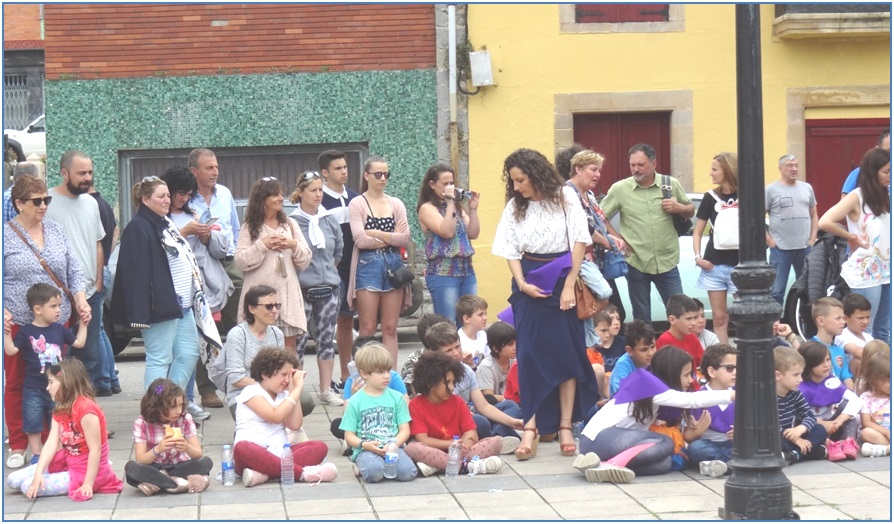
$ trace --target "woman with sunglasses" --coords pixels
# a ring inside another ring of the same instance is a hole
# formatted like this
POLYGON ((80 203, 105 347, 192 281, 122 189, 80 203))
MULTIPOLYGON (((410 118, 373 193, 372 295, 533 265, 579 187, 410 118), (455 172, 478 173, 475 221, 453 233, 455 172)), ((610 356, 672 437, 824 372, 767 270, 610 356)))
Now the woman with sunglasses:
POLYGON ((425 248, 427 263, 425 274, 426 285, 431 293, 434 312, 452 318, 456 317, 456 305, 460 295, 477 295, 477 281, 471 260, 474 250, 470 242, 478 237, 480 230, 478 214, 479 194, 475 192, 468 192, 468 211, 458 202, 455 187, 455 174, 452 168, 443 164, 435 164, 428 169, 422 181, 416 211, 426 239, 425 248))
MULTIPOLYGON (((331 389, 335 353, 334 340, 339 310, 340 280, 337 267, 343 251, 343 241, 340 225, 336 217, 321 207, 323 195, 323 180, 317 171, 308 171, 299 176, 295 190, 290 197, 291 203, 299 203, 299 207, 291 215, 297 222, 310 247, 312 255, 310 265, 299 274, 299 281, 304 302, 305 313, 316 342, 316 356, 319 373, 319 399, 323 404, 331 406, 342 406, 344 402, 337 391, 331 389)), ((303 369, 305 349, 308 337, 306 333, 301 336, 298 346, 299 369, 303 369)))
MULTIPOLYGON (((18 215, 4 225, 3 266, 4 327, 11 321, 11 333, 14 338, 20 327, 32 322, 33 314, 26 301, 27 290, 36 283, 43 283, 58 287, 54 280, 41 264, 38 255, 47 263, 50 270, 72 293, 81 321, 89 323, 91 316, 85 293, 85 282, 80 265, 73 256, 71 247, 62 227, 54 221, 44 219, 50 200, 45 182, 33 176, 23 175, 17 178, 11 192, 11 200, 18 215)), ((9 431, 10 454, 5 464, 10 468, 18 468, 24 465, 27 438, 23 428, 23 392, 25 376, 25 363, 19 353, 4 357, 5 382, 4 387, 4 415, 9 431)), ((59 321, 65 323, 71 317, 71 303, 63 293, 59 321)), ((46 440, 49 429, 47 425, 41 439, 46 440)))
POLYGON ((132 188, 133 207, 137 210, 122 234, 111 304, 111 314, 115 323, 140 329, 144 340, 146 355, 144 382, 145 390, 156 379, 165 377, 184 389, 195 368, 201 342, 220 348, 220 340, 206 297, 199 267, 192 249, 177 227, 168 217, 171 201, 168 186, 158 176, 144 178, 132 188))
POLYGON ((361 198, 354 198, 349 205, 350 224, 355 243, 354 247, 348 293, 349 306, 358 313, 360 323, 359 336, 373 336, 380 318, 383 343, 392 355, 392 369, 397 369, 397 324, 401 311, 412 304, 411 286, 407 285, 402 289, 396 289, 389 280, 387 272, 397 268, 402 264, 399 248, 409 245, 410 235, 405 206, 402 201, 385 193, 385 188, 391 175, 386 161, 382 157, 372 156, 365 162, 364 167, 361 198))
POLYGON ((299 288, 298 272, 307 268, 311 260, 311 252, 296 222, 284 213, 282 188, 277 178, 265 177, 256 182, 251 190, 245 214, 245 221, 241 227, 234 257, 235 264, 244 274, 243 292, 238 310, 242 310, 246 290, 253 286, 263 284, 276 289, 281 304, 277 324, 285 336, 285 345, 287 349, 297 354, 297 338, 305 333, 307 326, 303 299, 299 288))

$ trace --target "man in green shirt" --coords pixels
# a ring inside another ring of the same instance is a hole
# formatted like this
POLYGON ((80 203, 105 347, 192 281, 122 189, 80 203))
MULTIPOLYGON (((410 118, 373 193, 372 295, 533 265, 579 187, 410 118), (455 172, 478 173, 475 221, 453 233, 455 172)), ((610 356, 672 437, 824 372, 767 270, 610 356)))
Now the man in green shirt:
POLYGON ((647 144, 640 143, 632 146, 628 153, 631 176, 612 185, 601 205, 607 218, 620 213, 620 233, 629 247, 628 262, 629 271, 627 276, 628 292, 634 318, 651 323, 651 284, 655 285, 664 303, 674 294, 683 293, 681 279, 677 266, 679 262, 679 248, 678 237, 673 225, 673 213, 690 219, 695 213, 695 207, 678 181, 672 177, 668 177, 671 186, 672 198, 663 199, 661 174, 656 173, 656 154, 654 148, 647 144))

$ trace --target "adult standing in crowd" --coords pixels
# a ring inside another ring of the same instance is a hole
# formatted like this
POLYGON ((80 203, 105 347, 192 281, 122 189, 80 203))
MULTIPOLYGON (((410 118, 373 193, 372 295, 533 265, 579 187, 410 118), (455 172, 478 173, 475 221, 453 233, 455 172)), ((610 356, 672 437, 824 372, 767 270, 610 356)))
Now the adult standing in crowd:
MULTIPOLYGON (((197 188, 190 203, 191 207, 199 217, 198 222, 204 224, 215 218, 220 230, 226 237, 228 242, 226 256, 219 258, 234 287, 234 294, 241 295, 243 278, 242 273, 234 263, 234 255, 240 227, 240 223, 233 196, 228 188, 218 183, 219 171, 216 155, 209 149, 199 148, 190 152, 187 162, 188 167, 196 180, 197 188)), ((196 369, 196 381, 201 397, 201 405, 206 408, 221 408, 224 404, 215 392, 216 388, 210 379, 204 366, 198 365, 196 369)), ((221 334, 236 325, 239 311, 235 301, 228 301, 221 312, 218 330, 221 334)))
POLYGON ((866 153, 862 159, 856 188, 823 215, 819 222, 820 228, 832 234, 847 239, 850 250, 848 260, 842 265, 841 276, 854 292, 864 296, 871 305, 872 316, 867 330, 871 330, 873 338, 890 343, 891 312, 890 255, 891 230, 890 201, 886 189, 890 182, 890 151, 880 148, 874 148, 866 153), (848 222, 846 231, 838 222, 844 219, 848 222))
POLYGON ((336 345, 340 367, 340 380, 337 384, 333 379, 332 388, 341 391, 349 374, 347 366, 351 359, 351 347, 353 343, 353 321, 355 314, 350 308, 347 293, 349 285, 354 246, 354 241, 351 230, 348 206, 351 200, 358 196, 358 193, 348 186, 348 169, 345 152, 337 150, 326 150, 319 155, 318 162, 321 173, 325 181, 323 192, 322 206, 332 214, 340 225, 343 242, 343 250, 337 268, 340 279, 339 298, 339 312, 336 327, 336 345))
POLYGON ((359 337, 375 335, 377 324, 381 322, 382 342, 392 356, 392 369, 396 370, 398 353, 397 326, 400 312, 412 303, 410 284, 401 289, 395 289, 387 275, 387 270, 399 267, 402 263, 399 248, 409 245, 410 235, 405 206, 401 200, 385 193, 385 188, 391 175, 386 161, 382 157, 372 156, 364 163, 362 194, 349 204, 350 224, 353 237, 355 243, 348 292, 349 306, 357 310, 360 321, 359 337))
MULTIPOLYGON (((105 302, 106 298, 110 296, 111 282, 111 272, 108 265, 114 247, 117 243, 119 232, 112 207, 101 195, 92 183, 87 193, 96 200, 100 214, 101 223, 106 235, 101 241, 103 250, 103 268, 102 273, 103 289, 101 293, 101 304, 105 302)), ((111 390, 112 394, 120 394, 122 390, 115 368, 114 351, 104 327, 104 320, 99 325, 99 339, 100 349, 105 356, 106 373, 110 378, 111 390)))
POLYGON ((426 284, 431 295, 434 312, 450 318, 456 318, 456 304, 460 295, 477 295, 477 282, 471 258, 474 253, 471 240, 477 239, 480 231, 478 208, 480 195, 476 192, 468 192, 468 210, 464 211, 463 206, 456 200, 455 173, 451 167, 443 164, 435 164, 428 169, 422 181, 416 210, 425 238, 425 254, 427 262, 425 273, 426 284))
POLYGON ((673 222, 673 214, 690 219, 695 213, 694 206, 681 185, 674 177, 667 177, 670 184, 671 198, 663 198, 661 174, 656 172, 657 156, 653 147, 647 144, 640 143, 631 147, 628 154, 631 176, 612 185, 601 205, 605 216, 610 218, 616 213, 620 213, 620 231, 629 249, 627 261, 629 270, 626 277, 630 302, 633 310, 633 317, 651 324, 651 284, 655 285, 664 304, 672 295, 683 293, 681 278, 678 270, 679 258, 679 244, 673 222))
MULTIPOLYGON (((189 205, 197 189, 197 181, 186 167, 174 167, 167 170, 162 177, 168 188, 171 198, 171 203, 168 216, 189 244, 200 270, 206 299, 213 317, 219 317, 221 311, 234 291, 234 287, 229 278, 221 262, 228 250, 229 239, 216 224, 210 225, 199 222, 199 216, 189 205)), ((194 393, 197 374, 206 367, 201 354, 185 389, 187 400, 186 408, 194 420, 201 421, 210 417, 210 413, 204 410, 195 402, 194 393)))
MULTIPOLYGON (((841 194, 842 199, 853 190, 857 188, 857 181, 860 169, 859 165, 849 173, 842 187, 841 194)), ((887 129, 880 134, 875 147, 890 151, 890 129, 887 129)), ((890 185, 888 188, 890 194, 890 185)))
POLYGON ((523 461, 535 455, 538 432, 552 433, 557 431, 563 454, 573 454, 576 447, 571 430, 572 421, 581 419, 598 397, 596 378, 586 355, 583 324, 576 315, 574 286, 587 246, 592 243, 584 212, 573 189, 566 186, 551 164, 540 152, 520 148, 505 159, 503 172, 507 202, 497 228, 492 254, 506 258, 513 278, 510 302, 517 331, 517 357, 519 382, 522 386, 522 418, 525 424, 523 439, 515 455, 523 461), (537 279, 542 287, 528 281, 535 280, 533 272, 540 268, 547 273, 537 279))
MULTIPOLYGON (((10 197, 17 213, 14 219, 4 224, 3 267, 3 285, 4 323, 10 318, 13 322, 11 335, 15 337, 20 327, 33 322, 33 314, 26 300, 26 293, 35 283, 43 283, 57 287, 56 279, 71 292, 80 321, 90 322, 91 309, 86 298, 84 276, 63 228, 53 220, 45 219, 50 200, 45 182, 36 177, 24 175, 17 178, 10 197), (41 265, 41 259, 45 261, 52 275, 41 265)), ((28 440, 23 430, 23 391, 25 367, 21 354, 3 356, 5 377, 4 388, 4 418, 7 426, 10 451, 6 464, 9 468, 23 467, 28 440)), ((71 302, 64 289, 60 289, 63 294, 59 322, 66 323, 72 314, 71 302)), ((48 432, 48 427, 43 436, 44 441, 48 432)))
MULTIPOLYGON (((738 206, 737 157, 732 153, 721 153, 713 157, 709 175, 716 188, 705 193, 698 210, 692 239, 696 265, 701 271, 697 283, 698 288, 707 290, 712 312, 713 330, 721 344, 728 344, 728 331, 727 292, 735 294, 736 288, 731 278, 732 271, 739 262, 739 249, 716 249, 714 239, 717 231, 716 222, 719 211, 726 206, 738 206), (712 223, 712 233, 705 248, 704 257, 701 253, 701 239, 708 221, 712 223)), ((738 239, 738 230, 730 233, 738 239)))
POLYGON ((766 241, 770 251, 769 262, 777 272, 771 291, 772 296, 779 304, 783 304, 790 271, 794 268, 796 280, 801 275, 806 257, 816 240, 818 228, 818 219, 814 192, 810 184, 799 180, 799 163, 794 155, 787 154, 780 157, 779 163, 780 180, 773 182, 765 188, 765 202, 766 210, 769 215, 769 223, 766 235, 766 241))
MULTIPOLYGON (((319 398, 322 403, 331 406, 342 406, 344 402, 337 391, 333 391, 331 387, 335 352, 334 341, 339 304, 339 289, 340 279, 336 268, 343 251, 342 235, 339 223, 335 217, 321 207, 323 196, 323 181, 319 172, 309 171, 302 174, 298 179, 295 190, 290 197, 291 201, 300 205, 292 214, 309 246, 312 254, 309 266, 299 274, 299 283, 304 301, 305 315, 313 329, 316 346, 316 357, 319 375, 319 398)), ((299 340, 298 349, 299 369, 303 369, 305 349, 309 335, 305 332, 299 340)))
MULTIPOLYGON (((579 201, 587 216, 588 226, 592 241, 591 247, 587 249, 587 256, 601 267, 601 262, 605 252, 614 249, 608 239, 614 244, 614 248, 622 252, 626 251, 627 245, 605 216, 595 197, 594 191, 601 177, 601 170, 605 160, 602 155, 586 149, 576 143, 571 149, 577 151, 566 160, 561 151, 557 156, 557 169, 561 162, 564 169, 569 169, 567 174, 559 173, 575 191, 579 201)), ((625 316, 625 310, 614 279, 606 279, 612 291, 609 301, 617 307, 622 324, 625 316)))
MULTIPOLYGON (((261 284, 269 286, 277 290, 279 300, 283 306, 279 313, 278 326, 284 334, 286 348, 297 355, 297 338, 306 332, 307 324, 297 272, 307 268, 311 260, 311 252, 296 222, 284 214, 283 207, 284 198, 279 181, 272 177, 264 177, 256 182, 251 189, 244 223, 240 232, 234 261, 244 276, 244 289, 261 284)), ((244 293, 240 300, 240 311, 244 298, 244 293)))
POLYGON ((93 162, 84 152, 70 149, 62 155, 60 163, 61 184, 49 190, 49 196, 54 198, 46 213, 46 217, 60 224, 65 231, 76 258, 81 265, 85 282, 85 292, 92 314, 84 348, 73 353, 74 357, 82 361, 92 381, 97 397, 112 396, 110 370, 115 368, 106 361, 114 356, 105 350, 100 343, 102 316, 104 255, 102 241, 106 234, 103 228, 97 201, 87 194, 93 182, 93 162))
MULTIPOLYGON (((13 169, 13 185, 18 176, 27 175, 39 178, 40 174, 38 166, 32 162, 18 162, 13 169)), ((3 222, 4 224, 15 217, 18 214, 14 207, 11 195, 12 191, 12 185, 3 192, 3 222)))
POLYGON ((137 211, 122 234, 111 304, 111 313, 115 323, 141 329, 146 352, 146 365, 144 375, 144 389, 157 378, 167 378, 184 389, 196 366, 201 335, 204 343, 212 343, 220 347, 219 337, 204 295, 200 271, 189 244, 169 218, 170 198, 168 187, 158 176, 144 177, 132 190, 133 206, 137 211))

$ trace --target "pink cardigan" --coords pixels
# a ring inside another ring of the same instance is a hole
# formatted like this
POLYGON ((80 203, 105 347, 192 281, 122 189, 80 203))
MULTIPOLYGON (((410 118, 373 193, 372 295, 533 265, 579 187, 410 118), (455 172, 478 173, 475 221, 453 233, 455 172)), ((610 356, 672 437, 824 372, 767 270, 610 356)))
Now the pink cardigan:
MULTIPOLYGON (((348 205, 351 229, 354 241, 350 271, 349 285, 347 295, 349 308, 355 310, 354 301, 356 293, 356 272, 360 249, 378 249, 390 246, 366 234, 365 225, 370 212, 366 199, 361 195, 353 199, 348 205)), ((392 235, 390 247, 408 247, 410 240, 410 235, 405 206, 398 198, 387 195, 392 211, 395 224, 395 231, 392 235)), ((410 284, 404 288, 402 311, 412 305, 412 290, 410 284)))

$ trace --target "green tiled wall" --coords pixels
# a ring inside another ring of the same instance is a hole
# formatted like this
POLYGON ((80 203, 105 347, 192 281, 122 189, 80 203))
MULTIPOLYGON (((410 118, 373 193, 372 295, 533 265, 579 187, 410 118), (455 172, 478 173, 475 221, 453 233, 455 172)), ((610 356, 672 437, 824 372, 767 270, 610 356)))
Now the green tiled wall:
POLYGON ((366 142, 371 155, 383 155, 396 175, 389 183, 389 193, 404 200, 416 238, 420 236, 413 209, 415 205, 419 184, 427 166, 437 161, 436 114, 436 70, 160 77, 131 79, 46 81, 46 109, 48 129, 48 173, 50 186, 59 183, 58 160, 66 149, 80 149, 93 158, 97 187, 114 206, 118 193, 118 150, 260 146, 344 142, 366 142))

